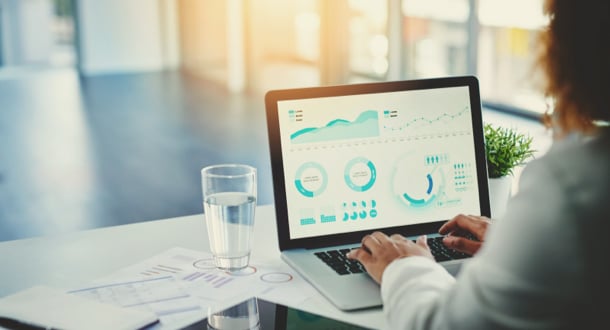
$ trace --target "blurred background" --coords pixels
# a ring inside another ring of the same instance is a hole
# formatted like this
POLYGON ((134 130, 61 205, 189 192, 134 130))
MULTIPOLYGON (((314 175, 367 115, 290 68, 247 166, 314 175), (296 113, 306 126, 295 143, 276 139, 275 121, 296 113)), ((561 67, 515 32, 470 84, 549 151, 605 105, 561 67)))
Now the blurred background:
POLYGON ((0 0, 0 241, 26 238, 201 213, 200 168, 217 162, 242 162, 259 168, 259 204, 273 204, 263 96, 270 89, 437 77, 470 74, 479 77, 484 108, 484 121, 512 127, 531 135, 539 156, 550 147, 550 135, 538 121, 547 104, 540 90, 541 76, 535 69, 538 34, 547 21, 542 11, 542 0, 236 0, 0 0))

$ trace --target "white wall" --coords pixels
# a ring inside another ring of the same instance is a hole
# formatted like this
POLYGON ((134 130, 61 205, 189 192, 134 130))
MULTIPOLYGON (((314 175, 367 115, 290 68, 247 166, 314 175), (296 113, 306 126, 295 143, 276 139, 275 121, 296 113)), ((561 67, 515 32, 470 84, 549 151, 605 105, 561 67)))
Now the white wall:
POLYGON ((172 30, 165 25, 173 21, 163 16, 167 14, 166 7, 167 3, 149 0, 77 0, 77 10, 79 29, 79 44, 80 66, 81 72, 85 74, 95 74, 162 70, 172 64, 167 58, 168 54, 174 57, 177 56, 167 50, 167 32, 172 30))
POLYGON ((53 17, 53 8, 50 0, 22 0, 18 1, 10 0, 0 0, 1 14, 0 20, 2 37, 0 38, 3 64, 7 66, 13 66, 37 64, 47 64, 51 57, 53 41, 53 34, 51 28, 53 17))
POLYGON ((178 11, 177 0, 160 0, 161 9, 162 43, 162 53, 164 61, 164 66, 167 68, 178 68, 180 63, 179 27, 178 16, 178 11))
POLYGON ((7 40, 8 20, 8 7, 4 0, 0 0, 0 68, 5 65, 6 57, 7 40))

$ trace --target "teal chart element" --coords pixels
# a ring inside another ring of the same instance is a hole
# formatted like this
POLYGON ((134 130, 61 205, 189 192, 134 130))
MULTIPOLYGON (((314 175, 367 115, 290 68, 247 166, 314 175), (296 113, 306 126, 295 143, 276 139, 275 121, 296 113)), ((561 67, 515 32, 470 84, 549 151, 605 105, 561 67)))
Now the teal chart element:
POLYGON ((319 163, 313 162, 308 162, 301 165, 296 172, 295 185, 299 193, 304 196, 310 198, 316 197, 323 193, 326 188, 328 181, 327 171, 319 163))
POLYGON ((366 200, 346 202, 343 202, 343 216, 342 221, 346 222, 350 220, 360 220, 373 219, 378 216, 377 205, 377 201, 373 199, 368 204, 366 200))
POLYGON ((300 222, 301 226, 310 225, 316 224, 315 216, 314 214, 314 210, 309 208, 305 208, 300 210, 300 222))
POLYGON ((348 162, 345 168, 344 175, 345 182, 350 189, 359 192, 363 192, 369 190, 374 184, 376 180, 376 169, 373 163, 369 159, 362 157, 357 157, 348 162))
POLYGON ((401 201, 409 207, 418 208, 431 207, 441 194, 444 189, 445 181, 444 175, 439 165, 433 165, 425 161, 425 157, 410 155, 403 158, 397 162, 394 172, 394 176, 392 181, 394 194, 398 196, 401 201))
POLYGON ((371 110, 367 110, 358 115, 354 121, 350 121, 343 119, 335 119, 329 122, 324 127, 310 127, 299 130, 290 135, 290 139, 293 144, 325 142, 348 139, 379 137, 379 130, 378 115, 377 111, 371 110))
POLYGON ((427 174, 426 177, 427 183, 427 187, 425 191, 424 197, 420 198, 415 198, 411 196, 407 193, 403 193, 403 198, 409 202, 409 204, 416 206, 422 206, 427 204, 433 201, 436 195, 432 195, 432 191, 434 186, 434 182, 432 178, 431 174, 427 174))

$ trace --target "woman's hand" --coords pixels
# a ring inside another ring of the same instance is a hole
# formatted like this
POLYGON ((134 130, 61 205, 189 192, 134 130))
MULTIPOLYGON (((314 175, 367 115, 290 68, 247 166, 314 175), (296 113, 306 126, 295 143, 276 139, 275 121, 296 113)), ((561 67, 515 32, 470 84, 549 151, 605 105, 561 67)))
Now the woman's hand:
POLYGON ((400 258, 412 256, 422 256, 434 260, 426 241, 426 236, 419 236, 416 242, 407 239, 401 235, 395 234, 390 237, 380 232, 375 232, 370 235, 366 235, 362 240, 362 246, 347 253, 348 258, 357 260, 362 263, 369 274, 377 283, 381 283, 383 273, 388 265, 393 261, 400 258))
MULTIPOLYGON (((347 255, 348 258, 357 260, 362 263, 367 271, 376 282, 380 283, 383 273, 389 264, 396 259, 413 256, 422 256, 434 260, 427 243, 427 236, 419 236, 415 242, 407 239, 401 235, 395 234, 389 237, 381 232, 375 232, 363 238, 361 247, 350 251, 347 255)), ((472 255, 476 253, 482 245, 485 234, 490 223, 490 219, 485 217, 477 216, 458 215, 446 223, 439 229, 439 233, 447 236, 443 239, 443 243, 449 248, 457 250, 472 255)))
POLYGON ((473 255, 479 250, 483 242, 486 231, 491 222, 489 218, 485 217, 459 214, 439 228, 439 233, 443 235, 448 235, 443 239, 443 243, 449 248, 457 250, 468 254, 473 255))

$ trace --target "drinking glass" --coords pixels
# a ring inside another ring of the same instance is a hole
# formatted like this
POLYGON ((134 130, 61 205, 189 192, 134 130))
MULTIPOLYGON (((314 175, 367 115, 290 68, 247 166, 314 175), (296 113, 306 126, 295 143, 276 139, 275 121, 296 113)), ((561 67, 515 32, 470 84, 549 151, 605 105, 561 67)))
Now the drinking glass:
POLYGON ((253 229, 257 194, 256 181, 256 169, 250 166, 241 164, 223 164, 205 167, 201 170, 204 211, 211 251, 217 268, 229 271, 236 271, 248 267, 251 248, 251 238, 253 229))
POLYGON ((242 303, 219 312, 212 312, 208 309, 208 330, 260 330, 260 320, 257 301, 257 297, 253 297, 242 303))

